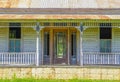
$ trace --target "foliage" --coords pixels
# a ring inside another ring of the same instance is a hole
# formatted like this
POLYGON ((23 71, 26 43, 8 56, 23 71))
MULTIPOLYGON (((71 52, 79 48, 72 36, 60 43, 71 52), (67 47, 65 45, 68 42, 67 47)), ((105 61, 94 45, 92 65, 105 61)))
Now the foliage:
POLYGON ((119 80, 89 80, 75 79, 70 79, 66 80, 58 79, 60 80, 56 79, 40 79, 28 78, 24 78, 22 79, 18 78, 14 78, 12 79, 0 79, 0 82, 120 82, 119 80))

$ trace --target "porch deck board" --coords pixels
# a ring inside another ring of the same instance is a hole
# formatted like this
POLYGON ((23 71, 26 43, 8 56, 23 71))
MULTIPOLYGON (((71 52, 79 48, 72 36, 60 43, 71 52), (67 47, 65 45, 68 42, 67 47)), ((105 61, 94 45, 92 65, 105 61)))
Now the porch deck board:
POLYGON ((100 65, 102 64, 98 65, 100 64, 92 65, 86 65, 82 66, 78 65, 43 65, 37 66, 33 64, 34 65, 16 65, 18 64, 14 65, 8 65, 10 64, 2 65, 0 63, 0 68, 7 68, 5 67, 10 68, 117 68, 115 69, 120 68, 120 65, 116 65, 112 64, 110 65, 104 64, 100 65))

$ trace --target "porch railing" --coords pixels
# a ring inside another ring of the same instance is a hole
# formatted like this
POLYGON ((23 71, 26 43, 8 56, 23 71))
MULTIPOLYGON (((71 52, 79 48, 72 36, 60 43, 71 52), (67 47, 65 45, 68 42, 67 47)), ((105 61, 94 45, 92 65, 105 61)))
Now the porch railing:
MULTIPOLYGON (((101 65, 99 64, 104 65, 102 64, 107 65, 120 65, 120 53, 107 53, 93 52, 83 52, 83 64, 86 65, 98 65, 96 64, 101 65)), ((0 56, 0 65, 36 65, 36 52, 27 52, 13 53, 4 52, 2 53, 1 51, 0 56)))
POLYGON ((4 53, 0 53, 0 64, 3 64, 1 65, 5 64, 9 65, 7 64, 12 65, 34 65, 36 62, 36 52, 22 52, 18 53, 20 52, 12 53, 2 52, 4 53))
POLYGON ((120 53, 107 53, 93 52, 83 52, 83 61, 84 65, 87 64, 104 64, 107 65, 105 64, 111 65, 115 65, 120 64, 120 53))

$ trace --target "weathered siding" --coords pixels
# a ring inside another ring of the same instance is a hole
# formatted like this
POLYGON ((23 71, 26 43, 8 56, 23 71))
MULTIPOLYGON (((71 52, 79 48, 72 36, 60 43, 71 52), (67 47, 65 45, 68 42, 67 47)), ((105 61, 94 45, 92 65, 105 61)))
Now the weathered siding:
MULTIPOLYGON (((36 35, 35 31, 31 28, 24 28, 22 25, 21 32, 21 51, 25 52, 30 51, 36 51, 36 35)), ((4 27, 0 28, 0 52, 8 52, 9 50, 9 27, 4 27)), ((2 24, 1 26, 8 26, 3 24, 2 24)))
POLYGON ((8 30, 10 29, 6 28, 0 28, 0 52, 4 52, 8 51, 8 36, 9 38, 8 34, 8 30))
POLYGON ((118 8, 120 7, 119 3, 120 5, 120 1, 118 0, 0 0, 0 5, 1 3, 0 7, 5 8, 118 8))
MULTIPOLYGON (((93 52, 99 52, 100 50, 100 40, 99 36, 100 32, 99 33, 99 28, 89 28, 85 30, 83 36, 83 51, 87 52, 85 51, 90 52, 88 51, 93 52)), ((113 28, 112 31, 112 35, 111 46, 112 52, 120 52, 120 28, 113 28)))
POLYGON ((96 3, 99 3, 99 0, 98 2, 95 0, 87 0, 87 4, 85 0, 36 0, 38 1, 31 0, 31 3, 30 7, 33 8, 39 7, 42 8, 92 8, 105 7, 110 7, 108 6, 109 4, 108 0, 107 2, 105 1, 107 3, 104 3, 108 5, 106 6, 107 5, 101 6, 100 6, 96 3))
POLYGON ((120 52, 120 28, 113 28, 112 31, 112 52, 120 52))
POLYGON ((31 28, 23 28, 22 32, 23 31, 22 37, 23 35, 23 51, 25 52, 32 51, 36 51, 36 32, 31 28))
POLYGON ((83 51, 86 52, 98 52, 99 50, 99 29, 97 28, 88 28, 84 31, 83 36, 83 51))

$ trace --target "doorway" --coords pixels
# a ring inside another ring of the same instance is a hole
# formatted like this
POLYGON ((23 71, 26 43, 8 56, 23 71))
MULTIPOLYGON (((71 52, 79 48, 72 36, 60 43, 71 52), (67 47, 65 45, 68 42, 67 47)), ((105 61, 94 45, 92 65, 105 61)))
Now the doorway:
POLYGON ((43 41, 44 45, 43 49, 44 47, 43 52, 43 64, 47 65, 51 64, 64 65, 70 64, 75 65, 77 61, 76 54, 77 56, 76 49, 77 51, 77 46, 76 41, 77 43, 76 33, 76 29, 72 28, 71 29, 65 28, 64 29, 60 28, 62 29, 58 28, 60 29, 54 28, 45 28, 43 34, 44 32, 44 39, 43 41))
POLYGON ((54 52, 53 56, 54 60, 54 64, 67 64, 68 57, 67 54, 67 31, 61 30, 62 31, 58 31, 54 30, 54 51, 52 52, 54 52))

